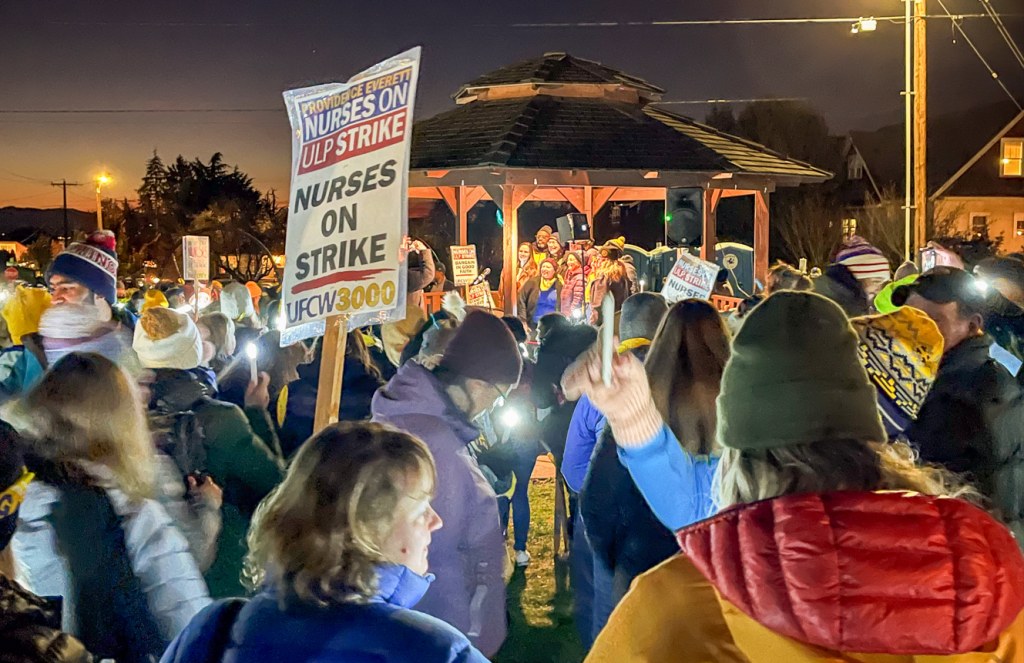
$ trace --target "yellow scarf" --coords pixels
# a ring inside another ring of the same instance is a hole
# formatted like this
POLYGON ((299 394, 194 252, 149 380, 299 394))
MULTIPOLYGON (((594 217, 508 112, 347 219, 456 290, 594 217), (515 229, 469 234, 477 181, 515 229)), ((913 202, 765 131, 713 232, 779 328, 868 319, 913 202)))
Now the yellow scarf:
POLYGON ((541 278, 540 285, 542 291, 547 291, 551 289, 556 281, 560 278, 556 276, 549 280, 544 280, 546 279, 541 278))
POLYGON ((621 342, 617 349, 617 353, 621 354, 630 350, 651 345, 651 341, 643 338, 633 338, 621 342))
POLYGON ((0 519, 4 519, 10 517, 17 511, 24 499, 29 485, 35 475, 26 468, 24 468, 20 477, 16 482, 0 493, 0 519))

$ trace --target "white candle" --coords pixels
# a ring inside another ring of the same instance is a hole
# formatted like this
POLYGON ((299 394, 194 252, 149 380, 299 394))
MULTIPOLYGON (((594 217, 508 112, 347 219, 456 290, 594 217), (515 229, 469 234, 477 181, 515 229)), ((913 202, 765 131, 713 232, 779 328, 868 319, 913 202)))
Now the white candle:
POLYGON ((251 379, 252 382, 258 382, 258 371, 257 366, 258 348, 255 343, 249 342, 246 346, 245 351, 249 360, 251 379))
POLYGON ((614 319, 615 304, 613 295, 609 293, 605 295, 601 306, 603 326, 601 330, 602 346, 602 377, 606 386, 611 386, 612 366, 613 355, 614 319))

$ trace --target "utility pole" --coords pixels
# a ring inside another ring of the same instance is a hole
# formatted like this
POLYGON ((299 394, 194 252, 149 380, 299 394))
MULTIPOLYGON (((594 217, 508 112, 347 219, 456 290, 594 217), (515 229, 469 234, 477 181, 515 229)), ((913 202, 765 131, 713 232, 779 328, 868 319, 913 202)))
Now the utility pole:
POLYGON ((928 209, 927 166, 927 54, 926 31, 926 0, 914 0, 914 123, 914 171, 913 175, 914 189, 914 210, 916 245, 918 250, 924 247, 927 239, 927 213, 928 209))
POLYGON ((63 190, 63 219, 64 241, 66 247, 70 242, 70 229, 68 216, 67 197, 67 186, 82 186, 82 184, 73 182, 69 183, 62 179, 60 182, 51 182, 51 186, 60 186, 63 190))
POLYGON ((905 62, 904 105, 905 152, 904 191, 905 260, 911 260, 915 254, 912 242, 913 205, 913 133, 914 85, 913 64, 913 11, 912 4, 917 0, 904 0, 905 8, 905 48, 904 58, 905 62))

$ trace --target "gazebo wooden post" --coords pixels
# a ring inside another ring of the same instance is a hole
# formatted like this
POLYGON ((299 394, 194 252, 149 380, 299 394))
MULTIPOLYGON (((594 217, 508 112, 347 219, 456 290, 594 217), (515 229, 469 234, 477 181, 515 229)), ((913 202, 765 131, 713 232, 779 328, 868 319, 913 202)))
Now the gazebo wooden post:
POLYGON ((502 294, 503 307, 506 314, 511 315, 516 315, 516 301, 515 292, 518 233, 517 211, 514 199, 515 185, 502 185, 499 204, 502 212, 503 222, 503 271, 508 277, 504 280, 502 294))
POLYGON ((458 186, 457 189, 458 212, 457 210, 458 222, 458 245, 463 246, 468 245, 468 189, 464 186, 458 186))
POLYGON ((593 187, 589 186, 584 186, 584 196, 583 200, 584 204, 584 212, 587 217, 590 238, 593 239, 594 234, 593 231, 594 213, 595 214, 594 208, 593 187))
POLYGON ((703 193, 703 227, 701 253, 701 258, 709 262, 715 262, 716 258, 717 230, 717 205, 722 191, 713 189, 705 189, 703 193))
POLYGON ((767 281, 769 258, 769 193, 763 190, 754 191, 755 198, 754 213, 754 278, 761 283, 763 288, 767 281))

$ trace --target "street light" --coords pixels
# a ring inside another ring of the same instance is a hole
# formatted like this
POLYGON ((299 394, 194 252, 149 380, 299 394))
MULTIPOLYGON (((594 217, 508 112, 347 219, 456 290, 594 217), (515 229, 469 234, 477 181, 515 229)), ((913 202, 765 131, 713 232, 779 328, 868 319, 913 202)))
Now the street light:
POLYGON ((874 32, 877 28, 877 21, 874 17, 866 18, 861 17, 858 21, 853 24, 851 30, 852 34, 857 34, 861 32, 874 32))
POLYGON ((101 187, 112 182, 112 178, 105 173, 101 173, 95 177, 96 186, 97 224, 98 229, 103 229, 101 200, 101 187))
MULTIPOLYGON (((904 30, 904 90, 901 94, 904 98, 904 140, 905 146, 904 181, 904 219, 905 259, 909 260, 912 254, 911 233, 915 205, 913 183, 913 167, 914 157, 912 136, 916 95, 914 83, 913 31, 914 8, 919 0, 904 0, 905 5, 904 30)), ((877 29, 877 20, 873 17, 866 19, 862 17, 851 28, 851 33, 872 32, 877 29)), ((918 243, 923 244, 922 238, 918 236, 918 243)))

